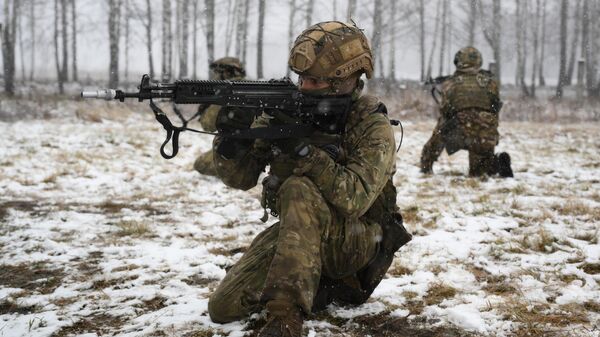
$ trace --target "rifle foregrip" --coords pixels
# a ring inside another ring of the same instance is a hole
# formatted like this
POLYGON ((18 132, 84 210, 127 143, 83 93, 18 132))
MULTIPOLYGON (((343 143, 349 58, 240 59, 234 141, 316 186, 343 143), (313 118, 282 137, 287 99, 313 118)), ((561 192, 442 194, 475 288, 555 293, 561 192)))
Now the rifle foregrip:
POLYGON ((92 98, 110 100, 116 99, 117 91, 113 89, 100 89, 102 90, 90 91, 82 91, 81 93, 81 97, 84 98, 92 98))

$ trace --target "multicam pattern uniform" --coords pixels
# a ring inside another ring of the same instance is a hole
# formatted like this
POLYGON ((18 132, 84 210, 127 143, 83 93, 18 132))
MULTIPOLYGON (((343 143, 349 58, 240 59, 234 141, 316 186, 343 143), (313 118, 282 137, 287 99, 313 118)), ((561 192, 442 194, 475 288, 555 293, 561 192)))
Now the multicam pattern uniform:
MULTIPOLYGON (((376 254, 382 231, 375 214, 383 207, 395 207, 395 190, 391 182, 395 167, 395 143, 393 131, 386 114, 376 112, 383 106, 374 96, 363 96, 354 103, 344 135, 339 144, 345 158, 335 162, 327 153, 316 147, 308 156, 295 162, 285 154, 274 155, 270 145, 258 139, 249 151, 238 160, 227 160, 215 155, 218 173, 226 184, 235 188, 248 189, 256 185, 260 174, 269 163, 270 174, 278 176, 282 182, 276 196, 280 221, 258 235, 242 258, 231 268, 210 299, 208 308, 212 320, 216 322, 228 322, 241 319, 262 308, 267 301, 282 300, 298 306, 306 313, 310 313, 322 278, 341 280, 356 279, 357 272, 368 264, 376 254)), ((254 122, 253 127, 268 124, 268 120, 261 117, 254 122)), ((222 140, 215 137, 215 147, 222 140)))
MULTIPOLYGON (((221 108, 220 106, 216 105, 210 105, 205 108, 201 115, 199 120, 203 130, 210 132, 217 132, 216 124, 217 116, 221 108)), ((208 151, 203 153, 198 156, 194 163, 194 169, 200 173, 206 175, 217 176, 216 170, 214 166, 213 155, 213 150, 208 151)))
POLYGON ((421 168, 425 171, 430 171, 433 164, 445 148, 449 156, 461 149, 469 150, 469 175, 476 176, 495 173, 494 154, 494 149, 499 140, 498 125, 498 113, 494 112, 495 104, 499 104, 499 95, 497 83, 493 78, 490 73, 470 68, 472 69, 457 70, 454 75, 442 83, 441 115, 430 139, 423 148, 421 159, 421 168))

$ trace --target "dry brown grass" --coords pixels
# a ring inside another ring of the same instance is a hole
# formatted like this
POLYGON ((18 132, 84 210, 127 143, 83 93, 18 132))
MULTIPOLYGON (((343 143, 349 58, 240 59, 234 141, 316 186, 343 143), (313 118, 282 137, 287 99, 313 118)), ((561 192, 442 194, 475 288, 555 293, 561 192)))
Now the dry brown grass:
POLYGON ((573 237, 576 239, 590 242, 592 244, 598 244, 598 242, 600 235, 600 229, 596 229, 595 231, 591 231, 580 233, 579 233, 573 237))
POLYGON ((402 216, 405 223, 408 223, 413 224, 421 222, 422 220, 421 216, 417 213, 419 213, 419 208, 416 204, 407 208, 402 211, 402 216))
POLYGON ((135 270, 140 268, 141 267, 135 264, 128 264, 130 265, 126 265, 118 267, 112 269, 111 272, 118 272, 135 270))
POLYGON ((579 267, 586 273, 592 275, 600 274, 600 263, 586 263, 579 267))
POLYGON ((113 287, 124 284, 130 281, 136 280, 140 276, 138 275, 125 275, 127 276, 123 276, 115 278, 105 278, 94 281, 91 286, 91 289, 100 290, 113 287))
POLYGON ((411 269, 399 263, 397 263, 393 265, 388 269, 388 274, 392 275, 393 276, 397 276, 408 275, 412 273, 411 269))
POLYGON ((63 337, 88 333, 95 333, 98 335, 108 335, 114 332, 126 322, 125 318, 112 316, 105 313, 100 313, 85 317, 70 326, 63 327, 51 335, 51 337, 63 337))
POLYGON ((596 313, 600 313, 600 303, 595 301, 588 301, 583 304, 583 305, 586 310, 591 311, 596 313))
POLYGON ((574 216, 579 217, 579 216, 588 218, 593 221, 600 221, 600 208, 594 208, 589 206, 581 201, 577 200, 568 200, 567 202, 560 204, 554 204, 551 208, 556 211, 561 215, 566 216, 574 216))
POLYGON ((513 331, 511 335, 518 336, 526 336, 539 337, 552 336, 556 333, 563 331, 563 328, 571 325, 589 323, 586 309, 583 305, 575 304, 564 305, 552 310, 548 304, 534 304, 515 297, 511 297, 497 308, 504 314, 505 318, 522 324, 519 328, 513 331))
POLYGON ((458 291, 456 289, 444 283, 440 282, 435 283, 431 284, 427 292, 427 296, 424 296, 423 300, 426 305, 435 305, 439 304, 445 300, 454 297, 458 291))
POLYGON ((36 292, 43 294, 50 294, 57 288, 60 286, 64 277, 64 274, 62 269, 51 268, 43 262, 36 262, 34 263, 27 263, 16 265, 0 265, 0 285, 12 288, 19 288, 36 292))
POLYGON ((550 253, 554 251, 553 244, 558 240, 551 233, 544 229, 545 228, 540 227, 537 233, 529 235, 524 235, 520 242, 521 247, 525 249, 530 249, 534 251, 546 253, 550 253))
POLYGON ((21 305, 13 301, 7 300, 2 300, 0 303, 0 315, 11 314, 18 314, 23 315, 38 312, 42 309, 35 305, 28 306, 26 305, 21 305))
POLYGON ((120 229, 116 233, 116 235, 122 237, 126 236, 135 237, 149 236, 153 233, 149 225, 143 222, 132 220, 122 220, 115 225, 120 229))

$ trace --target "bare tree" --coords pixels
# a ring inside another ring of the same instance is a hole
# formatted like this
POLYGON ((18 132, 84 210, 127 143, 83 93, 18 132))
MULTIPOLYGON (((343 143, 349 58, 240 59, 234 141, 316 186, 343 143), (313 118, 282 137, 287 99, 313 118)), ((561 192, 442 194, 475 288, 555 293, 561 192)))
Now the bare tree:
POLYGON ((233 32, 236 20, 235 11, 234 11, 232 6, 238 5, 237 4, 238 0, 235 1, 235 5, 232 0, 228 0, 228 11, 226 29, 226 39, 225 43, 226 51, 226 55, 230 55, 231 44, 233 43, 233 32))
POLYGON ((17 35, 19 44, 19 48, 21 75, 21 81, 24 82, 26 81, 25 70, 25 59, 24 54, 25 56, 23 37, 23 20, 18 20, 18 22, 17 27, 18 31, 17 35))
POLYGON ((539 77, 539 86, 545 86, 544 66, 545 56, 546 34, 546 8, 547 0, 543 0, 542 7, 542 21, 541 26, 542 34, 541 32, 540 51, 540 56, 539 77))
POLYGON ((241 53, 243 45, 243 38, 244 26, 245 24, 243 15, 244 9, 247 5, 246 5, 244 0, 236 0, 237 5, 236 6, 236 15, 237 19, 236 30, 236 42, 235 55, 239 58, 241 58, 241 53))
POLYGON ((59 16, 59 0, 55 0, 54 3, 54 47, 55 61, 59 91, 60 95, 64 93, 64 83, 63 72, 61 68, 59 49, 59 16))
POLYGON ((388 78, 392 81, 395 81, 395 71, 396 73, 395 65, 396 43, 396 1, 391 1, 389 29, 391 40, 390 39, 389 60, 389 74, 388 78))
POLYGON ((421 81, 425 81, 425 9, 424 0, 419 0, 419 7, 418 11, 419 13, 419 21, 420 33, 419 37, 420 47, 420 63, 421 81))
POLYGON ((242 62, 246 62, 247 49, 248 43, 248 31, 249 13, 249 9, 250 5, 249 0, 246 0, 246 2, 244 8, 244 21, 243 28, 244 26, 242 42, 243 40, 243 46, 241 54, 242 58, 242 62))
POLYGON ((586 88, 589 98, 597 98, 600 93, 596 84, 597 82, 597 62, 595 58, 597 50, 597 45, 595 41, 597 37, 595 33, 595 20, 590 19, 593 17, 595 9, 594 2, 590 3, 590 0, 584 0, 583 6, 582 35, 582 43, 585 47, 585 58, 586 88))
POLYGON ((572 83, 573 76, 577 54, 576 52, 578 48, 576 47, 578 46, 581 27, 581 0, 577 0, 576 8, 573 17, 573 32, 571 40, 570 55, 567 68, 566 81, 565 85, 571 85, 572 83))
POLYGON ((146 37, 146 44, 148 56, 149 71, 149 75, 152 80, 154 77, 154 66, 152 46, 152 28, 153 24, 152 17, 151 5, 150 0, 146 0, 146 21, 144 22, 146 37))
POLYGON ((61 27, 62 37, 62 75, 64 82, 68 81, 68 29, 67 12, 68 14, 67 5, 67 0, 61 0, 61 21, 62 29, 61 27))
POLYGON ((265 8, 265 4, 266 0, 258 0, 259 5, 259 9, 258 11, 259 15, 258 20, 258 32, 257 37, 258 35, 257 48, 257 75, 258 79, 263 78, 263 42, 264 28, 265 8))
POLYGON ((188 78, 188 55, 189 33, 189 0, 182 0, 180 9, 181 17, 181 22, 179 23, 180 27, 181 38, 179 39, 180 43, 179 62, 179 78, 188 78))
POLYGON ((109 34, 109 47, 110 51, 109 74, 108 86, 111 88, 116 88, 119 84, 119 48, 120 26, 121 0, 108 0, 109 8, 108 30, 109 34))
POLYGON ((499 85, 501 81, 501 68, 502 70, 501 55, 502 40, 501 29, 502 16, 501 7, 501 0, 492 0, 491 20, 485 13, 485 9, 481 0, 479 0, 478 7, 480 14, 481 24, 485 38, 493 51, 494 59, 496 66, 496 78, 499 85))
POLYGON ((171 18, 172 14, 171 7, 171 0, 163 0, 162 5, 162 76, 162 81, 169 81, 171 77, 172 61, 172 39, 171 18))
POLYGON ((205 0, 206 30, 206 38, 208 59, 208 63, 211 64, 214 60, 214 43, 215 21, 215 0, 205 0))
MULTIPOLYGON (((375 57, 380 56, 381 50, 381 36, 382 30, 381 7, 381 0, 374 0, 373 23, 373 33, 371 41, 372 43, 372 52, 375 57)), ((378 73, 377 70, 375 76, 379 76, 383 77, 384 75, 382 71, 383 70, 381 62, 376 62, 375 70, 379 69, 378 73), (377 67, 377 63, 379 63, 379 67, 377 67)))
POLYGON ((30 66, 29 81, 33 81, 34 76, 35 60, 36 35, 35 31, 36 23, 35 13, 36 1, 34 0, 30 0, 30 33, 31 37, 30 46, 30 66))
MULTIPOLYGON (((290 8, 288 24, 288 50, 291 50, 293 42, 294 35, 294 31, 293 29, 294 25, 294 21, 296 10, 296 0, 289 0, 289 4, 290 8)), ((286 67, 286 76, 289 77, 291 73, 291 69, 287 65, 286 67)))
POLYGON ((563 95, 563 88, 566 83, 567 71, 566 67, 567 59, 567 53, 566 49, 567 39, 567 31, 568 9, 568 5, 567 0, 561 0, 560 19, 560 62, 558 78, 558 82, 556 92, 556 98, 561 99, 563 95))
POLYGON ((533 23, 533 60, 531 76, 531 81, 529 93, 534 98, 536 94, 536 82, 537 72, 539 64, 538 52, 540 23, 541 17, 541 5, 540 0, 536 0, 536 6, 534 18, 533 23))
POLYGON ((198 15, 198 0, 193 0, 193 12, 192 10, 193 16, 193 31, 192 44, 193 42, 192 51, 193 66, 192 77, 193 79, 197 79, 197 49, 198 15))
POLYGON ((475 32, 477 17, 477 0, 469 0, 469 6, 468 27, 468 44, 469 46, 473 46, 475 42, 475 32))
POLYGON ((349 21, 354 17, 356 9, 357 0, 350 0, 348 1, 347 14, 347 21, 349 21))
POLYGON ((71 17, 72 39, 71 43, 72 63, 72 75, 73 81, 78 82, 78 76, 77 53, 77 13, 75 4, 75 0, 70 0, 71 10, 71 17))
POLYGON ((432 65, 434 52, 436 48, 437 44, 437 39, 439 27, 441 11, 440 10, 441 1, 443 0, 438 0, 436 8, 436 15, 434 32, 433 37, 432 46, 430 52, 427 69, 426 78, 430 78, 432 75, 432 65))
POLYGON ((306 6, 305 19, 306 23, 306 27, 309 27, 312 23, 312 19, 314 7, 314 0, 307 0, 306 6))
POLYGON ((442 76, 444 72, 444 58, 447 39, 447 34, 446 30, 447 28, 448 14, 447 16, 448 10, 448 0, 443 0, 442 11, 442 16, 441 23, 442 27, 440 39, 441 40, 439 64, 439 76, 442 76))
POLYGON ((337 0, 333 0, 333 20, 335 21, 339 20, 337 18, 337 0))
POLYGON ((129 75, 129 58, 130 36, 130 20, 131 12, 130 7, 129 0, 124 0, 124 8, 125 14, 123 15, 124 19, 125 33, 125 61, 124 78, 127 82, 129 75))

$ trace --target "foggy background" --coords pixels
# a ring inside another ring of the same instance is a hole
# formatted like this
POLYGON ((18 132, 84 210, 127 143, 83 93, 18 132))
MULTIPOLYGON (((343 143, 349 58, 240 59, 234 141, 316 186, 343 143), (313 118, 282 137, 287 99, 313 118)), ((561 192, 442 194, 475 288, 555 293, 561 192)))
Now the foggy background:
MULTIPOLYGON (((83 0, 4 0, 0 3, 3 10, 3 38, 12 22, 16 21, 15 62, 17 79, 27 78, 52 79, 57 77, 54 36, 57 29, 60 64, 65 54, 70 68, 72 62, 77 62, 78 79, 108 79, 110 54, 109 41, 109 16, 120 16, 110 24, 118 26, 119 70, 121 79, 134 80, 149 72, 146 29, 148 8, 151 13, 152 50, 155 72, 161 74, 163 33, 165 22, 164 4, 171 7, 172 57, 171 74, 173 78, 194 77, 192 64, 196 64, 196 77, 206 78, 209 56, 206 37, 210 30, 211 4, 214 4, 214 58, 230 55, 244 58, 249 77, 257 78, 257 60, 259 5, 264 2, 263 78, 284 77, 290 40, 311 24, 328 20, 347 20, 349 16, 364 30, 376 52, 376 76, 397 79, 421 79, 421 52, 425 54, 425 69, 431 64, 431 75, 436 76, 453 71, 452 57, 460 47, 471 44, 482 50, 485 68, 495 57, 486 35, 493 34, 493 5, 500 4, 501 65, 502 79, 506 83, 516 82, 519 46, 524 60, 525 82, 530 85, 534 59, 549 85, 556 85, 559 72, 561 0, 492 0, 350 1, 289 0, 285 1, 263 0, 180 0, 176 1, 112 0, 97 1, 83 0), (180 59, 184 43, 187 47, 188 73, 181 74, 180 59), (421 19, 423 19, 424 51, 420 50, 421 19), (182 24, 187 20, 187 43, 183 42, 182 24), (66 54, 62 53, 64 28, 66 28, 66 54), (238 43, 246 44, 245 59, 241 53, 238 43), (193 51, 195 37, 196 43, 196 58, 193 51), (534 56, 535 42, 538 46, 534 56), (75 52, 72 45, 75 40, 75 52)), ((597 0, 567 1, 567 49, 568 65, 585 56, 581 43, 581 26, 583 14, 598 12, 597 0), (589 8, 582 14, 583 5, 589 8)), ((594 19, 589 28, 595 33, 598 25, 594 19)), ((594 43, 597 49, 597 34, 590 34, 594 43)), ((74 72, 68 68, 68 76, 71 80, 74 72)))

